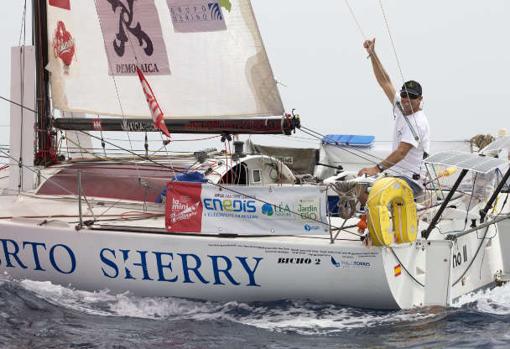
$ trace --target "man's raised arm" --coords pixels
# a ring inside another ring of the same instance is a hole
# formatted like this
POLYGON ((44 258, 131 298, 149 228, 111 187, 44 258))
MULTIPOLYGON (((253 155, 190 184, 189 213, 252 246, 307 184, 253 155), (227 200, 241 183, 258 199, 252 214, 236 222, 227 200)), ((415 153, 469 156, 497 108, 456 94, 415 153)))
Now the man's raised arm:
POLYGON ((396 92, 394 87, 389 76, 382 65, 375 51, 375 38, 371 40, 366 40, 363 45, 367 51, 371 60, 372 65, 375 77, 376 77, 377 81, 392 104, 393 104, 396 92))

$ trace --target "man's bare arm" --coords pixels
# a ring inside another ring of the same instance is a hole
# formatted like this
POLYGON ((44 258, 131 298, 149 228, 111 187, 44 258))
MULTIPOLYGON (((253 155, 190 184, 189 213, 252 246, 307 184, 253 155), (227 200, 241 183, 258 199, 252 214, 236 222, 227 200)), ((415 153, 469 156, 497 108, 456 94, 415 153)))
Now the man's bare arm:
POLYGON ((393 151, 387 158, 379 163, 386 169, 388 169, 397 164, 403 159, 404 159, 407 154, 413 147, 413 145, 404 142, 400 142, 398 148, 393 151))
POLYGON ((396 92, 394 87, 389 76, 385 70, 377 55, 375 51, 375 38, 371 40, 366 40, 363 45, 367 51, 371 60, 372 65, 375 77, 378 83, 381 87, 391 103, 393 104, 396 92))
MULTIPOLYGON (((384 169, 388 169, 397 164, 403 159, 404 159, 407 154, 413 147, 413 145, 404 142, 400 142, 398 148, 391 153, 388 157, 379 163, 384 169)), ((372 166, 374 167, 369 167, 361 169, 358 173, 358 176, 364 175, 371 176, 375 175, 380 172, 379 168, 376 166, 372 166)))

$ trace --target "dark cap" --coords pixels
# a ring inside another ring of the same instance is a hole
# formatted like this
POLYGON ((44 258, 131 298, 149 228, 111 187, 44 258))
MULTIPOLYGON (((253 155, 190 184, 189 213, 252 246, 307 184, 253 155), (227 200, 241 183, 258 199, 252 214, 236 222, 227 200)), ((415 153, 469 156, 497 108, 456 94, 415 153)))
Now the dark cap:
POLYGON ((400 93, 407 93, 409 94, 418 96, 422 96, 422 89, 421 85, 417 82, 413 80, 408 80, 410 81, 405 82, 402 86, 400 93))

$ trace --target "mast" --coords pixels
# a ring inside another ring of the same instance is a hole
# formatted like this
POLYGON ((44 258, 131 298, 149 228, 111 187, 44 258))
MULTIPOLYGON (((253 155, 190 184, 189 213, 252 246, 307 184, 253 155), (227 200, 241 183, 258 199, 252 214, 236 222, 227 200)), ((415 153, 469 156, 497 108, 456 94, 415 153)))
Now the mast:
POLYGON ((48 93, 49 89, 49 74, 45 68, 48 63, 47 7, 47 0, 32 0, 33 12, 33 39, 35 47, 36 61, 36 103, 37 109, 36 140, 35 165, 40 165, 47 166, 56 162, 56 152, 54 148, 54 136, 51 131, 50 114, 50 105, 48 93))

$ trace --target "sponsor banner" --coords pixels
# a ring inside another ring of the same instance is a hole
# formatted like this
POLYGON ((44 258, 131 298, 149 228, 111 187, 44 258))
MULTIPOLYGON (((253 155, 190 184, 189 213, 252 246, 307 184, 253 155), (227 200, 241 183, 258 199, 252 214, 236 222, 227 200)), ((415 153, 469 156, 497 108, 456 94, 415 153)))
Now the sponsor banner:
POLYGON ((153 0, 136 1, 132 0, 121 1, 101 0, 96 0, 96 9, 99 17, 109 64, 109 75, 136 75, 136 61, 144 73, 157 75, 170 74, 169 62, 158 13, 153 0))
POLYGON ((61 8, 66 10, 70 10, 70 0, 49 0, 49 5, 52 6, 61 8))
POLYGON ((171 232, 181 232, 185 233, 194 232, 198 233, 202 231, 202 216, 203 208, 201 198, 202 187, 201 183, 179 182, 170 182, 167 186, 166 215, 165 214, 166 229, 171 232))
MULTIPOLYGON (((53 74, 54 72, 66 79, 72 76, 76 76, 78 73, 77 65, 78 61, 79 43, 75 36, 78 28, 73 18, 76 11, 71 11, 70 1, 56 1, 48 0, 47 16, 48 44, 48 56, 49 62, 46 68, 53 74)), ((63 85, 62 81, 54 81, 55 87, 60 89, 63 85)))
POLYGON ((206 32, 226 30, 226 26, 225 21, 219 1, 215 0, 167 0, 167 2, 170 12, 174 29, 177 32, 185 33, 188 32, 206 32))
POLYGON ((67 29, 64 21, 58 21, 55 29, 52 43, 54 56, 62 61, 67 72, 73 61, 76 49, 74 40, 72 35, 67 29))
POLYGON ((278 186, 274 187, 260 186, 228 186, 227 190, 211 185, 206 184, 183 182, 170 182, 167 187, 166 216, 166 228, 170 232, 249 235, 318 234, 327 231, 326 206, 326 199, 325 195, 318 186, 278 186))

